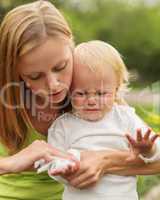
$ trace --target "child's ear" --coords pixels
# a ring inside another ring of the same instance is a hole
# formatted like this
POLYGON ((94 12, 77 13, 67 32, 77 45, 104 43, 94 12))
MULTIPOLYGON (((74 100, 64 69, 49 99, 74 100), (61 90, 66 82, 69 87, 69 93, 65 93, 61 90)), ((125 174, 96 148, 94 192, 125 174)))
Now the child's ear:
POLYGON ((116 92, 118 92, 119 88, 119 86, 116 87, 116 92))

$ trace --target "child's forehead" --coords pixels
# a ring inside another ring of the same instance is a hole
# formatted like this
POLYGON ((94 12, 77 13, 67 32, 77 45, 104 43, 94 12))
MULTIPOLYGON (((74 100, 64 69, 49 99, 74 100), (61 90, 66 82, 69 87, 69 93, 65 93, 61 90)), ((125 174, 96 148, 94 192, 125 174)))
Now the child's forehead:
POLYGON ((113 87, 113 85, 117 84, 115 79, 111 79, 110 76, 105 77, 105 76, 102 75, 104 74, 99 75, 94 72, 89 73, 91 74, 79 74, 79 76, 75 77, 73 84, 73 87, 77 89, 84 90, 91 90, 89 91, 96 90, 101 90, 113 87))
POLYGON ((108 67, 108 68, 103 67, 99 69, 95 69, 85 65, 81 64, 77 64, 76 68, 75 66, 74 68, 73 79, 77 82, 86 82, 84 83, 92 82, 101 83, 106 83, 111 82, 116 79, 116 75, 115 71, 112 68, 108 67))

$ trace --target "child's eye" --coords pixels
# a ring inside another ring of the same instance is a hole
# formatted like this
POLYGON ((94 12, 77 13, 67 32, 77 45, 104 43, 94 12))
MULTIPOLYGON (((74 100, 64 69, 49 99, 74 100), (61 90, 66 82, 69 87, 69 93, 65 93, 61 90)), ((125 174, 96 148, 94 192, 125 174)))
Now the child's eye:
POLYGON ((77 96, 83 97, 85 94, 84 92, 78 92, 78 91, 74 94, 77 96))

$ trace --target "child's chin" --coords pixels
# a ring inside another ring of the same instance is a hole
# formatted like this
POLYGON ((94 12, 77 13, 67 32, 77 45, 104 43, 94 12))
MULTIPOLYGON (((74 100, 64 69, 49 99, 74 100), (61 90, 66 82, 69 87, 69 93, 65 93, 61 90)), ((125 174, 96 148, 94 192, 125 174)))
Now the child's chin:
POLYGON ((94 121, 92 122, 97 121, 98 121, 102 119, 103 117, 103 115, 101 114, 96 114, 98 115, 94 114, 92 115, 91 113, 90 115, 87 115, 86 114, 85 119, 89 121, 94 121))

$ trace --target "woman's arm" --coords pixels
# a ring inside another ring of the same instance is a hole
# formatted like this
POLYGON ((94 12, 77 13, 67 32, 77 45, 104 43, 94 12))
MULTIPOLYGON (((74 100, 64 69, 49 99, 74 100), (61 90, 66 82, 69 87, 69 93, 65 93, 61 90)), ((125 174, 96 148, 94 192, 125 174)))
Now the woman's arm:
POLYGON ((108 172, 106 173, 119 175, 126 176, 143 175, 152 175, 160 173, 160 161, 157 161, 157 162, 149 164, 145 164, 140 166, 131 166, 133 167, 125 165, 120 167, 121 166, 117 167, 110 167, 112 168, 105 170, 108 172))
POLYGON ((6 163, 8 163, 6 159, 7 158, 0 157, 0 175, 5 174, 9 172, 8 169, 8 164, 6 163))
POLYGON ((57 156, 62 157, 68 159, 72 159, 71 156, 72 155, 62 153, 57 149, 53 147, 44 141, 37 140, 35 141, 27 147, 15 154, 7 157, 0 157, 0 174, 16 173, 19 172, 33 169, 34 167, 34 162, 38 160, 43 159, 47 162, 49 162, 54 159, 52 158, 55 156, 57 156))
POLYGON ((160 172, 160 162, 158 162, 150 164, 144 164, 144 162, 143 161, 139 159, 135 160, 135 163, 128 163, 127 159, 130 155, 130 151, 122 151, 114 150, 112 151, 86 151, 82 152, 81 157, 80 170, 76 173, 72 175, 65 177, 70 183, 72 185, 75 187, 80 188, 86 188, 91 186, 98 182, 103 175, 106 174, 113 174, 125 176, 141 175, 145 175, 156 174, 160 172))
POLYGON ((130 152, 128 151, 113 151, 111 152, 103 151, 106 162, 104 169, 104 174, 113 174, 125 176, 144 175, 151 175, 160 173, 160 161, 157 161, 153 163, 147 164, 145 164, 140 158, 136 158, 138 159, 133 162, 135 163, 129 163, 126 159, 130 156, 130 152), (111 167, 109 169, 109 165, 107 165, 107 164, 109 162, 111 167), (108 159, 109 161, 107 161, 108 159))

